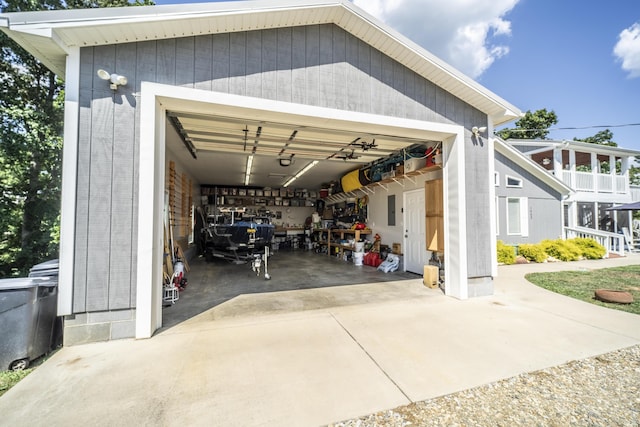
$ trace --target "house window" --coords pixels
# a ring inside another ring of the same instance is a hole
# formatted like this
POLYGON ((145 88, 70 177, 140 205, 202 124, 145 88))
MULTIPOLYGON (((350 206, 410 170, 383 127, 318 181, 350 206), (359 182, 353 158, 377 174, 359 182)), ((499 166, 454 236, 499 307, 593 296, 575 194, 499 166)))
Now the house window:
POLYGON ((521 178, 517 178, 509 176, 506 176, 506 187, 517 188, 522 188, 523 186, 523 181, 521 178))
POLYGON ((500 185, 500 181, 499 172, 494 172, 494 184, 497 188, 500 185))
POLYGON ((507 234, 510 235, 528 236, 528 199, 523 197, 524 198, 506 198, 507 204, 507 234))

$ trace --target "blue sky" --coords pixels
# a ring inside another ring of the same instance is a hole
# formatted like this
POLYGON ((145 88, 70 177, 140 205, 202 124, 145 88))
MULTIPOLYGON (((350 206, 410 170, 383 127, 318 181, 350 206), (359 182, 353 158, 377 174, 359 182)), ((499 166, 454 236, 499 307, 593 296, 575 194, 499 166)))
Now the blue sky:
MULTIPOLYGON (((609 125, 619 146, 640 151, 640 0, 613 0, 608 2, 593 0, 353 0, 355 4, 476 80, 481 84, 524 111, 545 108, 556 111, 559 121, 555 128, 587 128, 581 129, 553 130, 549 137, 559 139, 591 136, 609 125)), ((156 4, 189 3, 194 1, 156 0, 156 4)))

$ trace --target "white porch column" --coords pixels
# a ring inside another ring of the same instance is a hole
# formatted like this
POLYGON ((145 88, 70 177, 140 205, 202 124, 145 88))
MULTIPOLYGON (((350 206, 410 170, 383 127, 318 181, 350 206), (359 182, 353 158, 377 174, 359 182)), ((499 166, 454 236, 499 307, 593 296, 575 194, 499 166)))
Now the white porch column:
POLYGON ((600 170, 596 153, 591 153, 591 169, 593 180, 593 188, 594 192, 598 192, 598 176, 599 170, 600 170))
POLYGON ((564 183, 575 189, 576 185, 576 154, 574 149, 570 149, 569 152, 570 177, 571 181, 570 183, 564 183))
POLYGON ((610 155, 609 158, 609 169, 610 169, 609 173, 611 181, 612 181, 611 186, 612 184, 612 193, 616 193, 618 189, 617 189, 616 168, 616 159, 615 155, 610 155))
POLYGON ((624 188, 619 189, 617 188, 616 187, 616 191, 627 193, 629 186, 629 171, 631 163, 629 157, 622 157, 621 160, 621 170, 620 175, 624 176, 625 177, 624 182, 624 188))
POLYGON ((563 181, 563 150, 558 148, 554 148, 553 153, 553 172, 556 178, 563 181))

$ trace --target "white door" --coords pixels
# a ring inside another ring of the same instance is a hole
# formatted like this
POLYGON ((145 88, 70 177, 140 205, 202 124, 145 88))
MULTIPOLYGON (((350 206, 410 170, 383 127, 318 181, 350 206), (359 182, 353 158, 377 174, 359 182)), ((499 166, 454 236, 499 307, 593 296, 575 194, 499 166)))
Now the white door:
POLYGON ((403 207, 404 241, 404 270, 422 275, 424 271, 424 266, 428 260, 428 254, 426 250, 425 221, 425 206, 424 189, 409 191, 404 193, 403 207))

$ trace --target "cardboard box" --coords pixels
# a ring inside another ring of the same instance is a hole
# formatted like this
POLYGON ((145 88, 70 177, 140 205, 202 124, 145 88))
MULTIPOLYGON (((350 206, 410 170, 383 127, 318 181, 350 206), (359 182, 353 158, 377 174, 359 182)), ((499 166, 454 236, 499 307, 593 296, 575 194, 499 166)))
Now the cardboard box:
POLYGON ((424 267, 423 281, 424 285, 430 288, 438 288, 439 271, 438 266, 426 265, 424 267))
POLYGON ((398 254, 398 255, 402 254, 401 248, 401 244, 399 243, 393 243, 392 246, 392 253, 394 254, 398 254))

